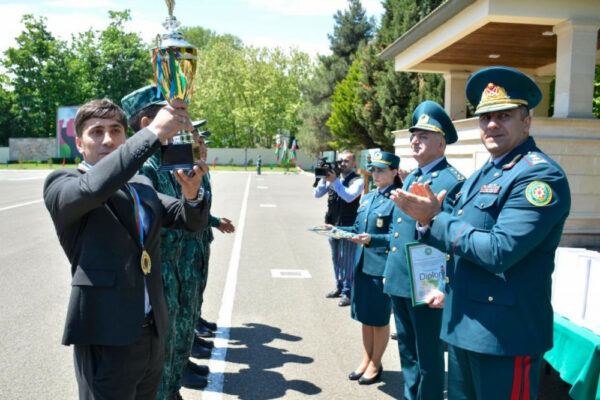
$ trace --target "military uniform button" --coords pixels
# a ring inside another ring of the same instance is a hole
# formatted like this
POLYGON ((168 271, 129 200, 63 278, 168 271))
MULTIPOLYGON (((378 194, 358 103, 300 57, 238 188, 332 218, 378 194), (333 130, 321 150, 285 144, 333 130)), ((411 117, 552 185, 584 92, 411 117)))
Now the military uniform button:
POLYGON ((438 176, 438 172, 436 172, 432 173, 433 178, 434 177, 437 177, 438 176))
POLYGON ((380 200, 380 204, 383 203, 383 200, 380 200))
POLYGON ((457 214, 458 216, 459 214, 459 216, 463 214, 463 210, 461 209, 460 209, 457 214))
POLYGON ((497 171, 495 174, 494 172, 494 177, 496 177, 500 175, 499 171, 498 173, 497 171))
POLYGON ((489 296, 488 299, 489 302, 493 302, 494 298, 491 296, 489 296))
POLYGON ((387 250, 386 249, 385 254, 388 254, 389 252, 389 250, 387 250))
POLYGON ((402 218, 400 216, 397 220, 397 223, 401 223, 402 222, 402 218))
POLYGON ((397 231, 394 235, 394 238, 398 238, 399 237, 399 233, 397 231))
POLYGON ((482 203, 484 202, 480 203, 480 205, 483 209, 484 206, 484 203, 482 203))
POLYGON ((366 217, 364 220, 365 224, 367 221, 366 217))
POLYGON ((364 244, 361 244, 361 248, 365 247, 364 246, 364 244))
POLYGON ((446 277, 445 280, 446 284, 449 284, 450 282, 450 281, 449 277, 446 277))
POLYGON ((397 250, 396 246, 395 248, 394 246, 392 249, 392 252, 396 252, 397 250))
POLYGON ((446 254, 446 261, 449 261, 451 257, 450 256, 449 254, 446 254))

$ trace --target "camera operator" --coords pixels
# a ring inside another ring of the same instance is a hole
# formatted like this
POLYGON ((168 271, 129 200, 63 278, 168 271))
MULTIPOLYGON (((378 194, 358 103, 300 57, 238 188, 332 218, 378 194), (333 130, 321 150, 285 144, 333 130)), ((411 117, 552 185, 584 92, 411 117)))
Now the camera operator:
MULTIPOLYGON (((339 177, 333 169, 328 170, 326 176, 321 179, 316 188, 314 194, 315 198, 319 198, 328 193, 328 207, 325 219, 325 223, 337 226, 352 226, 356 217, 364 182, 362 178, 354 172, 355 164, 355 155, 350 151, 343 151, 340 156, 339 177)), ((335 289, 326 295, 327 299, 341 297, 338 306, 349 306, 352 284, 352 271, 356 244, 349 241, 330 238, 331 254, 337 284, 335 289)))

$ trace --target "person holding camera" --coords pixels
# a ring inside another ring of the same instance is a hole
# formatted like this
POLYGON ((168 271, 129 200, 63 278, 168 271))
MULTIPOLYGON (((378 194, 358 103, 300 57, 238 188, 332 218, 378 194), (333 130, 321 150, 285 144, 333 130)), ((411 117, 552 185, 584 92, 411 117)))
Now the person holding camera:
MULTIPOLYGON (((337 226, 353 226, 356 217, 362 191, 364 187, 364 181, 354 170, 356 162, 354 153, 348 150, 341 152, 339 174, 332 169, 328 170, 326 175, 318 183, 314 193, 315 198, 320 198, 328 193, 328 206, 324 223, 337 226)), ((341 296, 338 306, 349 306, 352 286, 352 271, 356 249, 356 245, 352 242, 329 239, 336 282, 336 288, 327 294, 326 298, 336 298, 341 296)))

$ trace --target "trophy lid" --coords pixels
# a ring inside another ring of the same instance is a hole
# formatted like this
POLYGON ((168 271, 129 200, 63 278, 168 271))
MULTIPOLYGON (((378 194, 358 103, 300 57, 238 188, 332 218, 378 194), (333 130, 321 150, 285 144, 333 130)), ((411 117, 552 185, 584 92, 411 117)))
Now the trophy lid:
POLYGON ((175 4, 174 0, 166 0, 169 15, 162 24, 167 31, 168 32, 158 36, 157 39, 157 44, 156 48, 167 48, 172 47, 197 49, 196 47, 184 40, 183 35, 178 29, 181 24, 173 14, 173 10, 175 4))

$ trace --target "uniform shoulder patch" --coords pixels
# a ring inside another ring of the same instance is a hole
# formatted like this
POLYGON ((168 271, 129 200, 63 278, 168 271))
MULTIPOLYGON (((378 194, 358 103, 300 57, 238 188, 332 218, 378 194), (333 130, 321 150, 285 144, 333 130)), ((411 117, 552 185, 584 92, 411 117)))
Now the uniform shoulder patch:
POLYGON ((549 185, 545 182, 536 180, 530 183, 525 190, 525 194, 526 198, 532 205, 537 206, 544 206, 548 204, 552 199, 552 191, 549 185))
POLYGON ((534 165, 542 163, 548 163, 548 160, 541 155, 540 153, 533 152, 526 154, 524 157, 528 164, 533 167, 534 165))
POLYGON ((464 175, 461 174, 458 170, 451 166, 450 166, 446 169, 451 172, 451 175, 455 177, 457 180, 458 181, 463 181, 466 179, 464 175))

